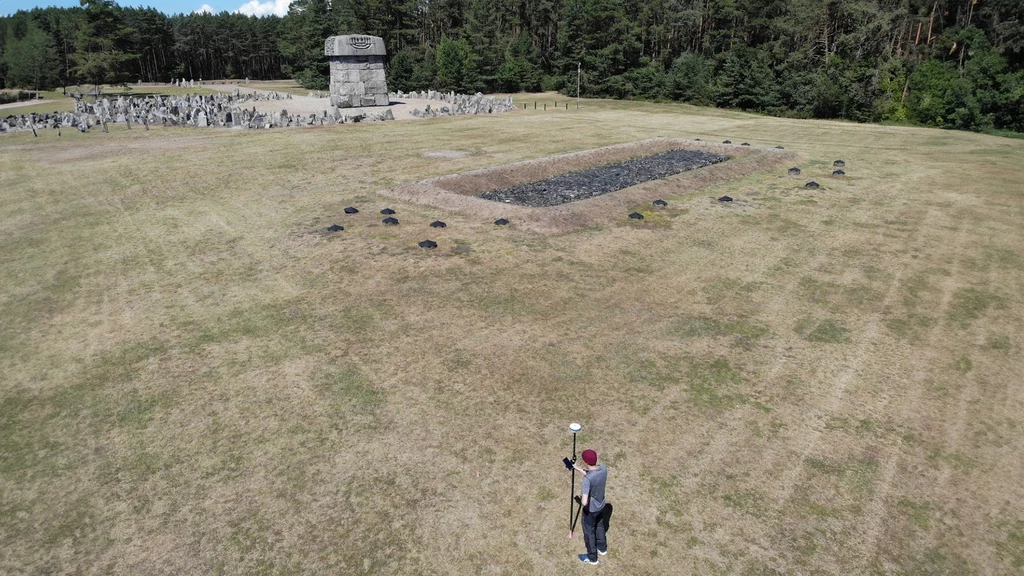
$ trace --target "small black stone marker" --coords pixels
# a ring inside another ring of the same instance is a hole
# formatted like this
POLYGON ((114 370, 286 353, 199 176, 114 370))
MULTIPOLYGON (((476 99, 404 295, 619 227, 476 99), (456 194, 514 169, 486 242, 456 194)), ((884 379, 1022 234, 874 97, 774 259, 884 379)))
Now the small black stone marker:
POLYGON ((719 202, 732 202, 733 198, 727 195, 723 196, 718 199, 719 202))
POLYGON ((435 221, 430 224, 430 227, 435 228, 444 228, 447 226, 445 222, 441 221, 435 221))
POLYGON ((386 225, 398 225, 399 221, 395 218, 391 217, 389 217, 382 220, 382 223, 386 225))
POLYGON ((774 148, 778 149, 784 149, 784 146, 780 145, 779 145, 774 148))
POLYGON ((797 167, 793 167, 788 170, 788 174, 792 176, 800 175, 801 174, 801 170, 797 167))
POLYGON ((663 207, 667 206, 667 202, 663 200, 659 199, 654 201, 653 200, 653 205, 659 207, 663 207))
POLYGON ((359 210, 354 207, 345 207, 344 212, 346 214, 355 214, 359 212, 359 210))
POLYGON ((385 215, 392 215, 396 213, 393 209, 387 208, 386 208, 382 210, 381 209, 380 214, 385 215))
POLYGON ((845 176, 845 172, 843 170, 839 169, 840 170, 834 170, 832 174, 834 176, 845 176))
POLYGON ((502 218, 495 221, 494 222, 495 225, 502 226, 508 225, 510 222, 506 219, 502 218))
POLYGON ((699 138, 695 138, 694 141, 700 142, 703 141, 699 138))
POLYGON ((437 243, 431 240, 425 240, 418 243, 419 247, 426 249, 432 249, 437 247, 437 243))
POLYGON ((722 142, 724 143, 722 144, 732 144, 731 140, 726 140, 722 142))
POLYGON ((628 218, 636 220, 643 220, 644 216, 639 213, 635 212, 628 215, 628 218))
POLYGON ((743 146, 748 146, 749 148, 750 144, 746 142, 744 142, 740 145, 743 146))
POLYGON ((343 231, 345 227, 335 224, 326 229, 330 232, 334 232, 343 231))
POLYGON ((816 189, 820 188, 818 183, 814 181, 810 181, 805 184, 805 188, 810 189, 816 189))
POLYGON ((842 160, 835 160, 833 164, 834 167, 840 168, 845 167, 845 162, 842 160))

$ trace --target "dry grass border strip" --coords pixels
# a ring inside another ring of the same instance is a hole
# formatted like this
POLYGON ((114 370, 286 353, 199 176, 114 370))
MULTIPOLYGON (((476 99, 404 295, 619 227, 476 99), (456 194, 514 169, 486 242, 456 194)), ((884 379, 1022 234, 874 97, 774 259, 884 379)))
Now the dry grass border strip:
POLYGON ((508 218, 519 228, 545 234, 556 234, 584 227, 606 224, 624 217, 630 207, 662 197, 674 196, 792 162, 798 157, 794 153, 776 149, 716 144, 673 138, 656 138, 521 162, 404 184, 381 192, 385 196, 454 211, 484 219, 508 218), (476 196, 486 191, 544 179, 568 172, 659 153, 676 148, 682 148, 728 155, 730 159, 721 163, 688 171, 666 178, 647 182, 592 198, 550 207, 530 207, 492 201, 476 196))

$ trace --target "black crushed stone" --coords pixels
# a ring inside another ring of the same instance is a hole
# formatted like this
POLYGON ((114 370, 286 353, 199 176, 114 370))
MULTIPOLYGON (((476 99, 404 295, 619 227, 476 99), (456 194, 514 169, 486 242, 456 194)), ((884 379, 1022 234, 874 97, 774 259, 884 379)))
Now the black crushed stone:
POLYGON ((437 243, 431 240, 425 240, 418 243, 419 247, 427 249, 432 249, 437 247, 437 243))
POLYGON ((814 181, 810 181, 805 184, 805 188, 812 189, 817 189, 820 187, 818 183, 814 181))
POLYGON ((699 138, 695 138, 694 141, 699 142, 703 141, 699 138))
POLYGON ((517 186, 484 192, 480 197, 485 199, 534 207, 553 206, 594 197, 649 181, 658 179, 725 161, 729 157, 699 151, 677 149, 653 155, 567 173, 543 180, 522 184, 517 186))
POLYGON ((801 174, 801 170, 797 167, 793 167, 788 170, 788 174, 792 176, 799 175, 801 174))
POLYGON ((381 209, 380 214, 385 215, 392 215, 396 213, 393 209, 387 208, 386 208, 382 210, 381 209))
POLYGON ((720 202, 732 202, 733 198, 727 195, 718 198, 719 203, 720 202))
POLYGON ((833 176, 845 176, 845 172, 842 170, 834 170, 832 173, 833 176))
POLYGON ((355 214, 359 212, 359 210, 354 207, 345 207, 344 212, 346 214, 355 214))
POLYGON ((724 143, 722 144, 732 144, 731 140, 726 140, 722 142, 724 143))
POLYGON ((664 207, 668 205, 666 201, 659 199, 652 202, 653 206, 664 207))
POLYGON ((740 145, 743 146, 748 146, 749 148, 750 144, 746 142, 744 142, 740 145))
POLYGON ((494 222, 495 225, 502 226, 508 225, 510 222, 506 219, 502 218, 495 221, 494 222))
POLYGON ((635 212, 630 214, 627 216, 631 219, 638 220, 643 220, 644 216, 639 213, 635 212))
POLYGON ((774 148, 778 149, 784 149, 784 146, 780 145, 779 145, 774 148))
POLYGON ((845 162, 842 160, 835 160, 833 164, 834 168, 835 167, 841 168, 846 166, 845 162))
POLYGON ((444 228, 447 226, 445 222, 441 221, 435 221, 430 224, 430 227, 435 228, 444 228))
POLYGON ((343 231, 345 227, 336 224, 331 226, 330 226, 326 229, 330 232, 334 232, 343 231))
POLYGON ((386 225, 398 225, 399 223, 398 219, 391 217, 389 217, 382 220, 382 223, 386 225))

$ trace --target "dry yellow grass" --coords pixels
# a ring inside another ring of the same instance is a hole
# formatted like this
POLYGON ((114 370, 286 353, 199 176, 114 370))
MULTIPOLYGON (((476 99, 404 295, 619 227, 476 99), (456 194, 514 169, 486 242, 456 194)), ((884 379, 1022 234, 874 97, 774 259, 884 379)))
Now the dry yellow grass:
POLYGON ((609 496, 616 506, 603 569, 632 574, 1016 574, 1024 567, 1024 394, 1022 379, 1024 244, 1021 174, 1024 142, 965 133, 767 118, 674 105, 586 102, 581 110, 253 132, 165 129, 0 137, 0 545, 0 574, 107 574, 580 573, 581 540, 566 541, 568 421, 584 422, 581 444, 597 449, 611 469, 609 496), (489 220, 383 197, 401 183, 660 136, 783 146, 800 156, 805 178, 793 180, 779 167, 668 197, 671 210, 650 214, 655 227, 620 221, 554 236, 494 227, 489 220), (423 150, 470 151, 464 159, 425 158, 423 150), (385 229, 377 210, 395 208, 402 225, 385 229), (847 178, 828 177, 836 158, 847 161, 847 178), (746 203, 726 208, 713 200, 725 193, 746 203), (415 248, 426 237, 441 244, 434 252, 415 248), (347 230, 327 236, 322 229, 337 221, 347 230), (812 177, 824 185, 820 192, 801 188, 812 177), (426 226, 438 217, 450 225, 440 232, 426 226), (363 211, 353 217, 340 213, 350 203, 363 211))

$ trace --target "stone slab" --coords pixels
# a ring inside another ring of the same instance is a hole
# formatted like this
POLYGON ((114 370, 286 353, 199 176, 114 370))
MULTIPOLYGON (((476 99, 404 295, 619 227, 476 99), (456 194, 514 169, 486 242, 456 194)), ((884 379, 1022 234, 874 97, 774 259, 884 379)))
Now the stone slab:
POLYGON ((325 55, 332 56, 352 57, 357 56, 382 56, 386 55, 386 50, 384 42, 382 38, 374 36, 360 35, 342 35, 327 38, 325 42, 325 55))

